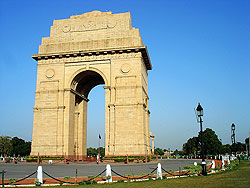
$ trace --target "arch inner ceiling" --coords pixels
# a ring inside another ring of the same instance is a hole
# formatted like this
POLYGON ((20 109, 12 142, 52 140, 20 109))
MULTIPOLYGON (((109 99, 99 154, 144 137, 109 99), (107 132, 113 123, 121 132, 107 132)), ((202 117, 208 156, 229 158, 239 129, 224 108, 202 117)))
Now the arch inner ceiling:
POLYGON ((73 82, 77 83, 76 84, 75 91, 80 94, 82 95, 86 98, 88 98, 89 92, 90 94, 91 89, 98 85, 103 84, 105 84, 104 80, 101 75, 93 71, 86 71, 79 73, 75 78, 73 82))

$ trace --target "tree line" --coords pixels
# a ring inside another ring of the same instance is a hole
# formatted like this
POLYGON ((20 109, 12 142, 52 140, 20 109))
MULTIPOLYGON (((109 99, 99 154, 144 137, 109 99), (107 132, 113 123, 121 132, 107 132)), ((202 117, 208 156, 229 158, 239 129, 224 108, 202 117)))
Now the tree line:
MULTIPOLYGON (((223 145, 221 141, 213 130, 209 128, 208 128, 203 132, 204 150, 204 154, 207 155, 213 155, 226 154, 226 153, 230 154, 234 152, 245 152, 249 150, 249 142, 249 138, 245 138, 245 143, 237 142, 236 143, 231 145, 227 144, 223 145)), ((182 151, 178 151, 177 149, 173 151, 171 155, 193 155, 193 156, 197 155, 201 155, 201 132, 199 132, 198 136, 194 136, 194 137, 188 139, 186 143, 183 144, 182 151)), ((154 154, 157 155, 164 155, 164 152, 168 151, 169 152, 168 150, 159 148, 155 148, 154 150, 154 154)))
MULTIPOLYGON (((3 155, 12 156, 15 154, 16 158, 18 155, 23 156, 29 156, 31 151, 31 142, 27 142, 24 140, 20 138, 16 137, 11 138, 10 136, 0 136, 0 156, 5 156, 3 155)), ((103 147, 95 148, 89 147, 91 148, 87 148, 87 155, 91 157, 96 157, 99 152, 101 156, 105 156, 105 150, 103 147)))
MULTIPOLYGON (((246 141, 246 144, 238 142, 232 145, 228 144, 223 145, 216 134, 212 129, 208 128, 204 131, 203 132, 204 150, 204 154, 207 155, 211 155, 226 154, 226 153, 230 154, 233 152, 245 152, 246 150, 246 145, 248 142, 247 141, 248 137, 245 141, 246 141)), ((190 138, 187 142, 183 144, 183 153, 186 155, 200 155, 201 153, 201 133, 200 131, 198 135, 199 136, 190 138)))
POLYGON ((19 156, 27 156, 30 154, 31 150, 31 142, 27 142, 24 140, 20 138, 16 137, 10 138, 12 137, 6 136, 0 136, 0 155, 5 156, 3 155, 12 156, 15 154, 15 156, 21 155, 19 156))
MULTIPOLYGON (((212 129, 208 128, 203 132, 204 148, 204 155, 214 155, 230 153, 235 152, 245 152, 249 146, 249 138, 245 138, 245 143, 238 142, 232 145, 228 144, 223 145, 216 134, 212 129)), ((20 155, 21 156, 28 156, 31 151, 31 142, 27 142, 21 138, 15 137, 12 138, 8 136, 0 136, 0 155, 5 155, 12 156, 15 154, 16 156, 20 155)), ((199 132, 198 136, 193 137, 188 139, 183 145, 182 151, 175 150, 173 153, 175 155, 201 155, 201 133, 199 132)), ((105 156, 105 148, 102 147, 96 148, 89 147, 91 148, 87 148, 87 156, 96 157, 99 152, 101 156, 105 156)), ((165 149, 157 148, 153 151, 155 155, 163 155, 167 150, 165 149)))
POLYGON ((99 154, 97 153, 100 153, 100 156, 104 157, 105 155, 105 148, 102 147, 96 148, 89 147, 91 148, 87 148, 87 156, 90 157, 95 157, 99 154))

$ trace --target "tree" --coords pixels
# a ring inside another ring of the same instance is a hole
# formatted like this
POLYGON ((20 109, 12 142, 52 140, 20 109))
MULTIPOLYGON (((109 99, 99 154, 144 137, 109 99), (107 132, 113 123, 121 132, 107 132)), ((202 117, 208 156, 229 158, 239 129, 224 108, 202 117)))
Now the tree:
POLYGON ((174 152, 174 155, 183 155, 183 151, 178 151, 177 148, 174 152))
POLYGON ((188 143, 184 143, 183 146, 183 153, 187 155, 191 155, 189 154, 193 155, 197 154, 197 151, 199 151, 199 142, 198 137, 192 137, 194 138, 190 138, 187 142, 188 143))
POLYGON ((100 146, 97 150, 97 152, 100 152, 100 156, 104 157, 105 155, 105 148, 101 147, 100 146))
POLYGON ((28 156, 30 154, 31 150, 31 142, 29 141, 24 143, 26 144, 23 146, 23 156, 28 156))
POLYGON ((224 145, 222 147, 221 154, 230 154, 231 152, 231 145, 229 144, 224 145))
POLYGON ((157 155, 164 155, 164 153, 163 149, 159 148, 157 148, 154 150, 154 154, 157 155))
POLYGON ((20 154, 21 155, 22 155, 23 149, 24 144, 25 146, 25 142, 24 140, 17 137, 13 137, 11 141, 12 147, 12 151, 11 153, 16 155, 16 156, 20 154))
POLYGON ((249 138, 246 138, 245 140, 246 148, 247 152, 248 150, 248 156, 250 152, 249 149, 249 138))
POLYGON ((0 154, 2 155, 6 155, 4 154, 8 155, 11 155, 12 150, 11 137, 7 136, 0 136, 0 154))
POLYGON ((13 137, 11 140, 12 148, 12 153, 11 151, 12 156, 14 153, 17 157, 19 155, 22 156, 26 156, 30 154, 31 150, 31 142, 27 142, 22 139, 17 137, 13 137))
MULTIPOLYGON (((220 153, 222 149, 222 144, 218 138, 218 137, 212 129, 208 128, 203 132, 204 149, 204 155, 211 154, 211 155, 215 155, 220 153)), ((201 133, 199 133, 199 137, 198 135, 199 140, 201 140, 201 133)))
POLYGON ((87 156, 94 157, 96 157, 98 153, 96 148, 95 148, 89 147, 91 148, 87 148, 87 156))
MULTIPOLYGON (((222 144, 219 140, 218 137, 212 129, 208 128, 203 132, 204 154, 205 155, 210 154, 215 155, 220 153, 222 149, 222 144)), ((194 155, 198 153, 202 154, 201 153, 201 131, 198 136, 199 137, 194 137, 189 139, 187 142, 183 144, 183 150, 184 154, 191 155, 189 154, 194 155)))
POLYGON ((246 145, 240 142, 236 142, 238 143, 232 144, 232 152, 242 152, 246 151, 246 145))
POLYGON ((25 142, 24 140, 17 137, 12 138, 8 136, 0 136, 0 153, 1 155, 8 154, 6 155, 11 155, 15 154, 17 157, 17 155, 26 156, 30 154, 31 148, 31 142, 25 142))

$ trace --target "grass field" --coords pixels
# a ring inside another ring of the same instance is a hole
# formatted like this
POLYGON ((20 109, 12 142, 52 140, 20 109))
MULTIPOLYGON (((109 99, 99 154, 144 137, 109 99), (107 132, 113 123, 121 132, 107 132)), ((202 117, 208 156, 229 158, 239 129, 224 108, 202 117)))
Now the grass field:
POLYGON ((250 161, 241 161, 239 165, 233 169, 204 177, 205 176, 189 177, 183 178, 169 179, 150 181, 137 182, 121 183, 101 184, 93 185, 63 186, 63 188, 73 188, 84 187, 89 188, 87 187, 96 188, 124 188, 122 187, 131 188, 139 188, 154 187, 183 188, 203 188, 216 187, 220 188, 229 187, 246 188, 244 187, 250 188, 250 161))

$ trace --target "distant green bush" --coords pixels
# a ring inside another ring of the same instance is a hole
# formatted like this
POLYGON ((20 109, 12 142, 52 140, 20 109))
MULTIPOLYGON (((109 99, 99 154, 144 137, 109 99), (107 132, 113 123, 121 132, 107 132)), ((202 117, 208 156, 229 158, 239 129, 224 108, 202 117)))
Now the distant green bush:
POLYGON ((87 177, 90 179, 92 179, 96 177, 92 175, 87 177))
POLYGON ((34 182, 36 186, 41 186, 41 184, 38 179, 34 179, 34 182))
POLYGON ((67 176, 62 179, 66 180, 70 180, 72 178, 69 176, 67 176))
POLYGON ((171 169, 170 168, 169 173, 173 174, 175 172, 171 169))
POLYGON ((121 179, 116 182, 118 183, 123 183, 125 181, 121 179))
POLYGON ((10 184, 15 183, 17 180, 17 178, 11 178, 9 179, 10 183, 10 184))
POLYGON ((184 169, 188 170, 190 172, 195 174, 196 173, 200 173, 202 171, 202 167, 199 163, 197 166, 193 165, 189 166, 184 166, 184 169))
POLYGON ((93 180, 95 181, 83 181, 78 184, 81 185, 88 185, 93 184, 93 185, 98 183, 96 182, 98 181, 93 180))
POLYGON ((225 166, 224 167, 228 169, 231 169, 238 165, 239 165, 239 161, 240 160, 236 159, 232 161, 230 161, 230 164, 225 164, 225 166))
POLYGON ((80 185, 87 185, 91 184, 91 181, 83 181, 78 184, 80 185))

